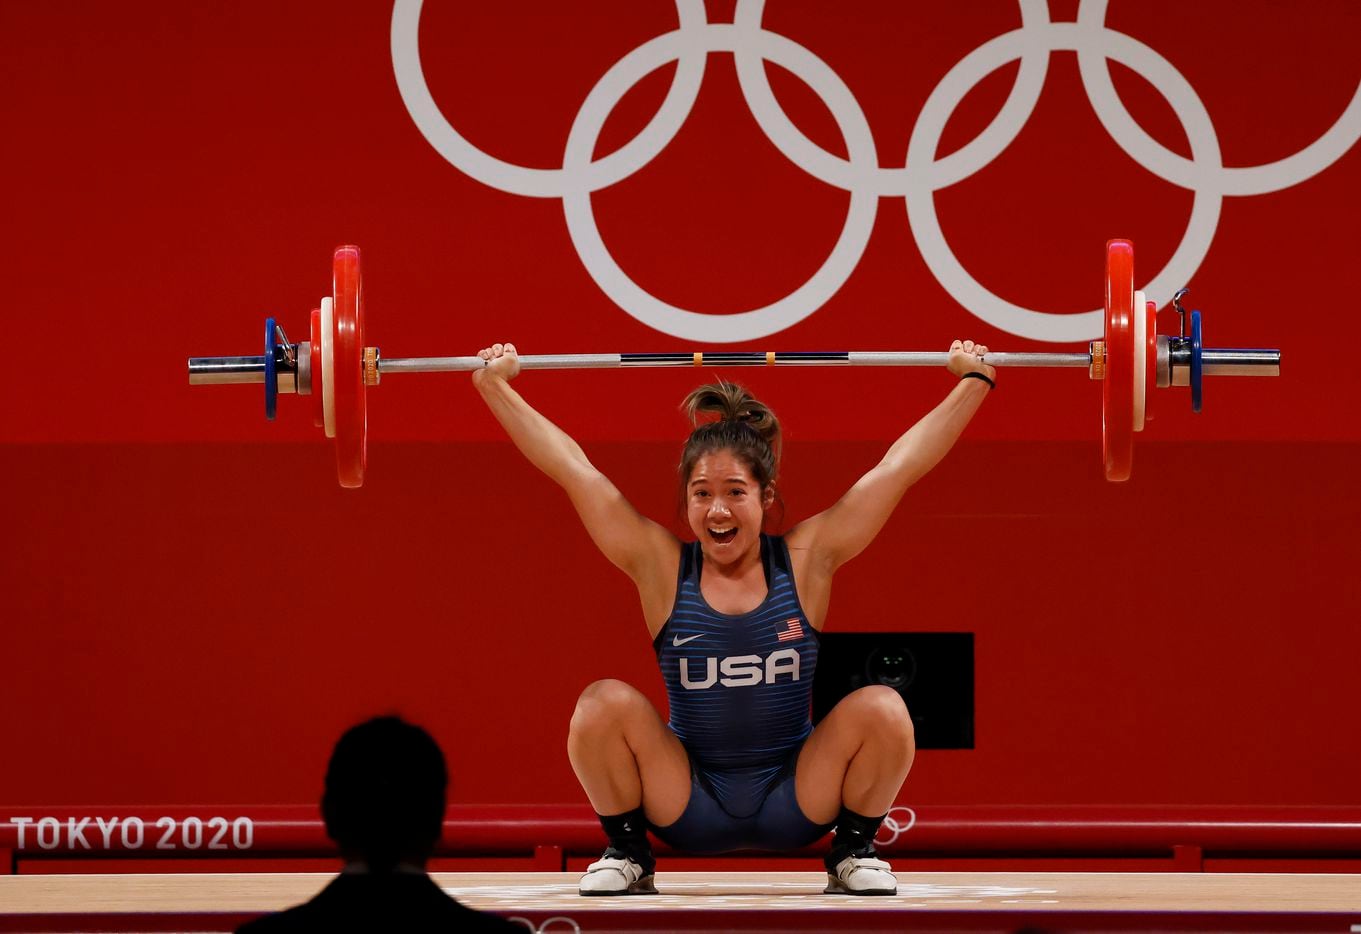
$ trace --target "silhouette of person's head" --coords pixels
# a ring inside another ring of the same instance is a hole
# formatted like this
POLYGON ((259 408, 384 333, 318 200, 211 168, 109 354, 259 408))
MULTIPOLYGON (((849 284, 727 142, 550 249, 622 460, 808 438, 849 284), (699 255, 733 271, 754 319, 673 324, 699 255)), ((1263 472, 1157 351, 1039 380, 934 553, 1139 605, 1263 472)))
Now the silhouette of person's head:
POLYGON ((423 729, 393 716, 373 719, 350 728, 337 742, 326 772, 322 811, 328 835, 338 844, 346 861, 363 860, 371 872, 391 872, 400 862, 424 867, 441 833, 448 778, 444 756, 436 741, 423 729))

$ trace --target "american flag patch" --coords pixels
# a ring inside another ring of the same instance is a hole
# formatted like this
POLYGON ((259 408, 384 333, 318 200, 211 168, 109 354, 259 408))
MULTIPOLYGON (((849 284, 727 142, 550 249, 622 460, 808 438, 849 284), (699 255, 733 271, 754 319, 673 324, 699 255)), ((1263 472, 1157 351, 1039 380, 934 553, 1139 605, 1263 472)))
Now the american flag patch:
POLYGON ((803 630, 799 618, 791 618, 782 624, 781 628, 777 628, 777 637, 778 641, 788 641, 798 639, 803 637, 803 630))

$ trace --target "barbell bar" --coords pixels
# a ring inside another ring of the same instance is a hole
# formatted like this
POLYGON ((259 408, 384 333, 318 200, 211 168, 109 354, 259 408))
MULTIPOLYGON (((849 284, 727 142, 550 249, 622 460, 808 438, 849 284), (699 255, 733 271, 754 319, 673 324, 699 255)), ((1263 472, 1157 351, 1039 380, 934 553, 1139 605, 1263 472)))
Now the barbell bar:
MULTIPOLYGON (((189 358, 188 371, 190 385, 265 383, 266 417, 273 420, 278 393, 313 394, 313 422, 335 441, 339 481, 344 488, 361 487, 367 467, 367 391, 388 374, 471 371, 488 365, 478 356, 384 358, 377 347, 367 345, 360 254, 358 246, 340 246, 333 256, 333 291, 309 315, 309 339, 291 344, 272 318, 267 320, 263 355, 189 358)), ((1086 368, 1091 379, 1102 381, 1103 466, 1107 480, 1119 482, 1131 476, 1134 433, 1143 430, 1149 417, 1149 389, 1190 386, 1194 411, 1200 411, 1204 376, 1279 376, 1280 350, 1202 347, 1202 315, 1191 312, 1191 335, 1186 335, 1180 290, 1175 303, 1183 321, 1179 336, 1157 334, 1156 304, 1134 289, 1134 249, 1128 240, 1110 240, 1106 246, 1104 335, 1084 352, 988 352, 983 361, 997 367, 1086 368)), ((916 351, 820 351, 806 352, 703 351, 699 352, 553 354, 519 356, 521 369, 585 369, 651 367, 855 366, 945 366, 949 353, 916 351)))

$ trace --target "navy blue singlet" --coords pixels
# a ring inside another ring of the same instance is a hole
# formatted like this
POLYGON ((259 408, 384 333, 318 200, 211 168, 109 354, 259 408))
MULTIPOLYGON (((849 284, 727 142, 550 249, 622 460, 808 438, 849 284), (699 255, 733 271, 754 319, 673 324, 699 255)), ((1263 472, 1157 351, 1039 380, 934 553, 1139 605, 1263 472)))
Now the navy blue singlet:
POLYGON ((682 550, 674 610, 653 642, 669 696, 670 726, 689 752, 693 767, 724 811, 736 819, 755 815, 778 780, 788 772, 791 759, 811 732, 811 692, 820 641, 799 604, 786 544, 782 537, 761 535, 760 548, 769 593, 759 606, 747 613, 729 616, 710 608, 700 592, 703 555, 698 542, 684 543, 682 550))

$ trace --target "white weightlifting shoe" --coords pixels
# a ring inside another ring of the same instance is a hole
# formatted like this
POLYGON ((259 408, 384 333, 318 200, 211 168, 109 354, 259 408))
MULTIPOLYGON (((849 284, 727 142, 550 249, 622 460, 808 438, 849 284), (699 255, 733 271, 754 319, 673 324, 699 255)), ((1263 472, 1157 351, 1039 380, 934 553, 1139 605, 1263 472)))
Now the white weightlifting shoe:
POLYGON ((608 848, 601 859, 589 865, 586 874, 580 879, 579 894, 585 896, 611 896, 649 894, 657 894, 653 874, 636 861, 617 849, 608 848))
POLYGON ((824 894, 844 894, 870 896, 895 895, 897 890, 897 879, 891 871, 890 864, 871 855, 860 857, 852 855, 841 860, 833 871, 828 871, 828 881, 824 894))

